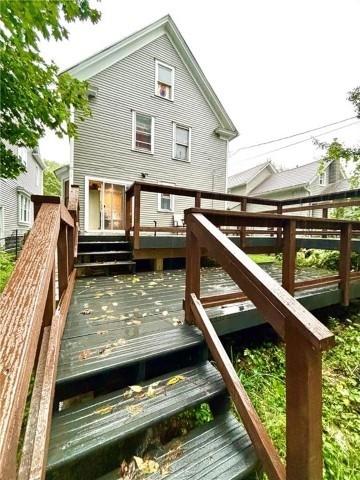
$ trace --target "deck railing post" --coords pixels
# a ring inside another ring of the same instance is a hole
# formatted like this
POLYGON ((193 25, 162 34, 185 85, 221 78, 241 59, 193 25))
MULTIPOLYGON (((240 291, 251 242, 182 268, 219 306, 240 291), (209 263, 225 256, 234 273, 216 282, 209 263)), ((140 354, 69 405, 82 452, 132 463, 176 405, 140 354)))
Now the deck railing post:
MULTIPOLYGON (((242 226, 240 229, 240 247, 242 250, 245 246, 246 238, 246 226, 242 226)), ((246 212, 247 208, 247 199, 245 198, 244 197, 241 201, 240 208, 241 206, 241 212, 246 212)))
MULTIPOLYGON (((282 230, 280 226, 278 229, 277 227, 277 245, 278 249, 280 249, 282 244, 282 240, 281 238, 282 230)), ((277 207, 277 214, 282 216, 283 208, 282 204, 278 204, 277 207)))
POLYGON ((55 258, 54 258, 52 271, 50 279, 46 302, 43 317, 43 327, 51 325, 52 320, 56 307, 56 303, 55 280, 55 258))
POLYGON ((351 250, 352 224, 345 224, 341 227, 340 236, 340 252, 339 267, 340 283, 340 287, 342 294, 342 305, 348 306, 350 302, 350 282, 351 260, 351 250))
POLYGON ((295 279, 296 257, 296 220, 291 220, 284 223, 283 234, 283 248, 282 271, 282 286, 292 295, 294 295, 295 289, 295 279))
POLYGON ((201 192, 197 191, 196 193, 195 200, 195 208, 201 208, 201 192))
POLYGON ((140 247, 140 221, 141 215, 140 217, 141 207, 141 186, 135 183, 134 188, 134 231, 133 248, 135 249, 139 249, 140 247))
POLYGON ((298 331, 290 322, 286 322, 285 332, 286 348, 286 437, 287 444, 286 463, 286 478, 290 480, 320 480, 322 476, 322 372, 321 351, 313 347, 298 331))
POLYGON ((68 284, 68 278, 69 274, 68 269, 68 238, 67 240, 68 230, 67 225, 61 222, 58 240, 57 250, 58 258, 58 271, 59 293, 59 299, 62 295, 66 289, 68 284))
POLYGON ((129 195, 127 191, 126 193, 126 198, 125 219, 125 232, 126 238, 129 242, 130 240, 130 232, 132 225, 132 195, 129 195))
POLYGON ((194 323, 194 317, 191 308, 191 294, 194 293, 200 299, 200 278, 201 256, 200 244, 198 240, 191 229, 191 219, 190 215, 187 215, 186 220, 187 229, 186 230, 186 276, 185 299, 185 321, 190 324, 194 323))

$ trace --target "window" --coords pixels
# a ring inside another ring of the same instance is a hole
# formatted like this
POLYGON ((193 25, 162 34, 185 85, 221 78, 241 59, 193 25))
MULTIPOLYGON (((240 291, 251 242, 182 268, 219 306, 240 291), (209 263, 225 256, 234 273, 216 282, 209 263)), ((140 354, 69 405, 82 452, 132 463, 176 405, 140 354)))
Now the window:
POLYGON ((36 165, 35 176, 35 178, 36 186, 40 186, 40 169, 38 165, 36 165))
POLYGON ((27 151, 26 147, 19 147, 18 150, 18 156, 19 156, 22 163, 26 168, 27 166, 27 151))
POLYGON ((134 150, 138 150, 143 151, 149 153, 154 153, 154 117, 144 114, 133 111, 133 130, 132 147, 134 150))
POLYGON ((170 66, 156 60, 155 63, 155 93, 156 95, 169 100, 174 100, 174 80, 175 72, 174 68, 170 66))
POLYGON ((326 171, 322 173, 319 176, 319 185, 326 185, 327 178, 326 173, 326 171))
POLYGON ((21 223, 25 223, 29 224, 30 222, 30 198, 27 196, 23 194, 18 194, 18 221, 21 223))
POLYGON ((186 161, 190 161, 191 155, 191 128, 183 126, 178 125, 174 123, 173 130, 173 158, 179 160, 186 161))
MULTIPOLYGON (((174 196, 170 194, 164 193, 159 193, 158 196, 158 209, 159 211, 168 212, 173 212, 174 210, 174 196)), ((171 185, 169 184, 162 184, 165 185, 171 185)))

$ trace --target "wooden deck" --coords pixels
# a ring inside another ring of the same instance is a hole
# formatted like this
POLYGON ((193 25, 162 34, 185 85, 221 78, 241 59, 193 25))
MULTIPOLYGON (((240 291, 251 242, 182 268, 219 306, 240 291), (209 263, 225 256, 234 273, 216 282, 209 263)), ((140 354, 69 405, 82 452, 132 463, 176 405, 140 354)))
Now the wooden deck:
MULTIPOLYGON (((57 380, 58 387, 76 379, 86 379, 109 369, 122 367, 163 354, 164 355, 200 344, 203 339, 197 328, 184 324, 184 312, 182 306, 185 289, 185 270, 169 270, 161 272, 148 272, 131 275, 123 275, 90 277, 77 279, 61 346, 57 380)), ((220 307, 208 308, 208 313, 218 333, 224 334, 261 323, 262 321, 252 303, 248 301, 220 307)), ((214 295, 238 291, 237 286, 221 268, 202 268, 201 273, 201 295, 214 295)), ((337 287, 323 287, 298 292, 297 297, 311 307, 323 306, 332 301, 330 294, 337 291, 337 287)), ((302 281, 329 275, 329 271, 310 268, 304 268, 297 271, 297 280, 302 281)), ((281 268, 275 264, 264 264, 263 268, 275 278, 281 280, 281 268)))

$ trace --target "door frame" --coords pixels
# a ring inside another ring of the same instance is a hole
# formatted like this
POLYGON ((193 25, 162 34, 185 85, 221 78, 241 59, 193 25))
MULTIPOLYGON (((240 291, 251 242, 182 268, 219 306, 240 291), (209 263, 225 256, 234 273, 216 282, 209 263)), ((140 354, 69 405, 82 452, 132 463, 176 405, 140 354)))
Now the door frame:
MULTIPOLYGON (((106 229, 93 230, 89 229, 89 181, 97 181, 105 183, 109 183, 124 186, 124 194, 126 191, 133 182, 125 180, 113 179, 106 178, 102 177, 98 177, 90 175, 86 175, 84 179, 85 181, 85 201, 84 216, 85 214, 84 221, 84 228, 85 232, 91 233, 95 233, 106 234, 110 235, 114 232, 117 233, 124 232, 124 229, 120 230, 104 230, 106 229)), ((125 194, 124 196, 124 214, 125 212, 125 194)))

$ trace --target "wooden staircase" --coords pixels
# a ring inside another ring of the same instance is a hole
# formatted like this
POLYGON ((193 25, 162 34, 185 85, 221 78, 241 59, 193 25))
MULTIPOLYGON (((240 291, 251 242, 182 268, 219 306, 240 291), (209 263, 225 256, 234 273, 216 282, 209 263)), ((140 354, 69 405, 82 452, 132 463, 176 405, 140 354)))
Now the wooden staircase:
POLYGON ((124 236, 115 235, 111 236, 93 235, 79 236, 77 262, 75 265, 81 275, 90 275, 108 273, 124 273, 135 272, 136 264, 132 259, 132 255, 131 246, 124 236))

